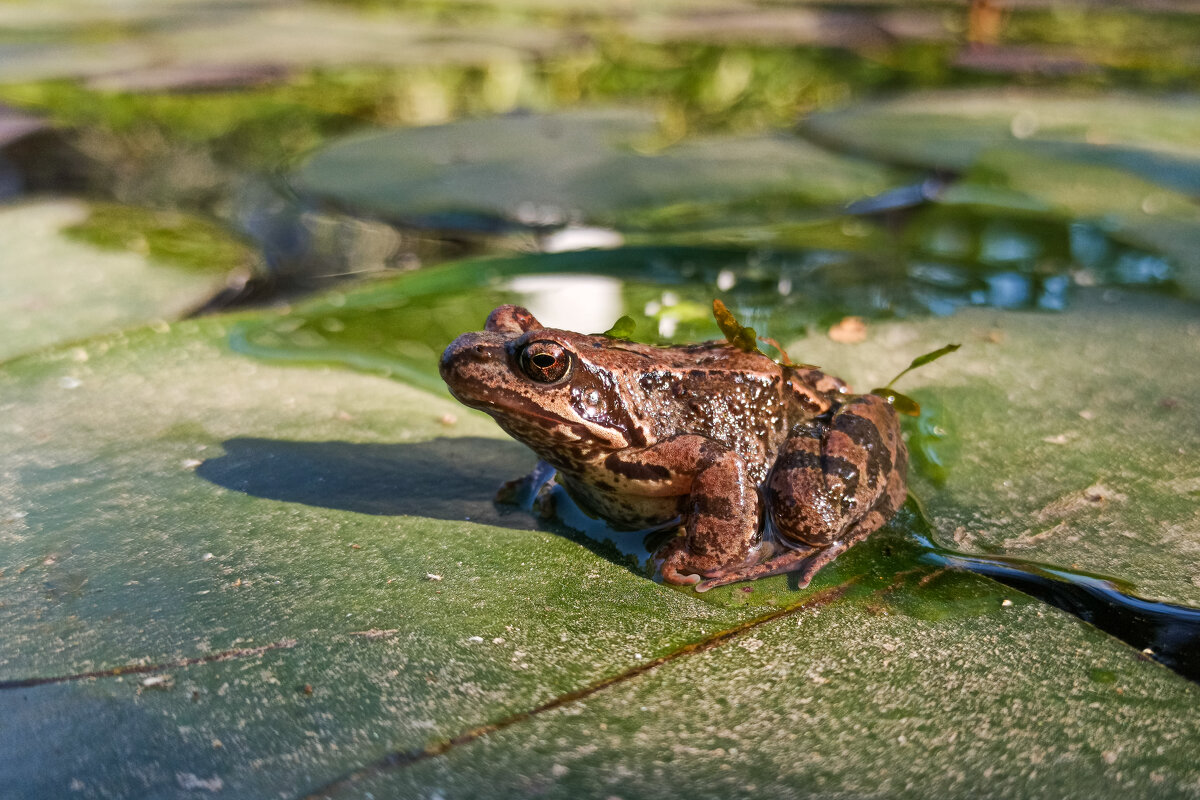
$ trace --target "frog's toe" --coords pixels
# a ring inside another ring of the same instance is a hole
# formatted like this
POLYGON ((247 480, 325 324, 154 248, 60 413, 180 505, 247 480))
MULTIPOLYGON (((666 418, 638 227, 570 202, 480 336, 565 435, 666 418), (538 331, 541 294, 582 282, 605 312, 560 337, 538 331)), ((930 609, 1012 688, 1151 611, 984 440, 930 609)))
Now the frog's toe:
POLYGON ((686 554, 678 545, 668 546, 670 550, 663 559, 660 569, 663 580, 668 583, 685 586, 698 584, 702 579, 701 575, 681 572, 680 567, 685 558, 686 554))
POLYGON ((685 586, 699 584, 703 578, 697 574, 685 574, 678 571, 673 566, 663 565, 662 574, 664 581, 672 584, 685 586))
POLYGON ((739 573, 725 574, 709 578, 698 583, 694 588, 697 593, 702 593, 714 588, 732 583, 753 579, 739 573))

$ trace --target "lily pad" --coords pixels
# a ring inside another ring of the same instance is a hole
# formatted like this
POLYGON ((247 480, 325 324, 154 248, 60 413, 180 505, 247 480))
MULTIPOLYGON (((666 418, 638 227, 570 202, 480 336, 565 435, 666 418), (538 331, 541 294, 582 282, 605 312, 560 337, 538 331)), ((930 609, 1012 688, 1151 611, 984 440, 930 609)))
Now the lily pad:
MULTIPOLYGON (((953 315, 867 323, 867 342, 851 347, 836 345, 818 324, 820 311, 780 295, 776 287, 796 266, 787 259, 759 261, 752 270, 732 251, 644 251, 634 250, 486 260, 450 265, 294 309, 285 315, 243 322, 234 329, 234 344, 247 353, 299 363, 332 363, 388 374, 438 390, 433 364, 440 346, 462 330, 476 329, 492 306, 511 301, 527 305, 545 324, 601 330, 623 314, 635 319, 638 332, 663 334, 663 295, 682 308, 696 303, 699 318, 675 326, 672 335, 690 340, 722 337, 708 314, 712 297, 720 293, 738 320, 783 343, 791 356, 843 376, 861 391, 883 384, 916 357, 954 341, 963 343, 962 350, 904 376, 904 392, 949 412, 959 428, 945 447, 962 453, 960 462, 919 491, 944 546, 1025 557, 1130 580, 1144 595, 1200 606, 1200 575, 1189 567, 1195 517, 1192 483, 1200 479, 1193 454, 1180 444, 1179 426, 1189 424, 1195 376, 1200 374, 1200 334, 1194 303, 1110 290, 1075 290, 1069 310, 1057 314, 965 309, 953 315), (738 278, 728 293, 717 287, 727 270, 738 278), (676 263, 687 263, 691 278, 682 282, 676 263), (1055 512, 1059 501, 1070 505, 1070 514, 1055 512), (796 338, 804 329, 821 335, 796 338)), ((870 310, 875 294, 837 294, 843 270, 807 273, 808 302, 837 296, 847 314, 870 310)))
POLYGON ((575 221, 633 230, 731 224, 731 217, 770 221, 782 212, 836 206, 886 189, 895 178, 887 168, 833 154, 788 136, 734 137, 694 140, 651 153, 658 127, 652 115, 626 111, 579 111, 552 115, 519 115, 352 136, 318 151, 294 177, 297 189, 360 212, 435 228, 556 227, 575 221))
POLYGON ((1040 206, 1042 218, 1052 217, 1092 226, 1092 239, 1108 238, 1113 241, 1098 248, 1074 247, 1076 264, 1089 271, 1089 280, 1099 283, 1175 283, 1191 297, 1200 297, 1200 213, 1193 198, 1116 167, 1056 159, 1019 151, 999 149, 982 154, 976 166, 941 198, 944 203, 964 203, 1009 207, 1032 204, 1040 206), (1142 252, 1130 253, 1130 246, 1142 252))
MULTIPOLYGON (((369 316, 386 287, 332 295, 293 313, 260 312, 145 328, 16 359, 0 368, 6 436, 0 439, 0 463, 11 478, 0 491, 0 624, 8 632, 0 663, 0 709, 32 734, 5 740, 0 766, 17 795, 171 795, 197 791, 356 793, 378 781, 417 781, 427 794, 457 779, 500 796, 632 770, 640 779, 621 796, 657 795, 664 752, 675 752, 683 787, 727 762, 739 788, 772 777, 775 794, 809 781, 850 792, 860 786, 867 761, 881 774, 1015 788, 1034 778, 1029 743, 1050 741, 1043 758, 1070 757, 1139 786, 1178 787, 1197 780, 1195 761, 1180 754, 1192 734, 1196 687, 1081 622, 982 579, 916 565, 902 525, 849 552, 802 592, 790 591, 786 576, 698 595, 654 583, 613 546, 490 504, 494 485, 531 467, 533 459, 480 415, 411 385, 316 363, 271 364, 231 352, 247 331, 333 307, 369 316), (794 759, 804 721, 837 734, 809 746, 822 758, 794 759), (1003 717, 1016 745, 978 733, 986 721, 1003 717), (461 759, 483 746, 486 760, 460 769, 461 759), (1037 712, 1012 728, 1015 703, 1037 712), (971 700, 946 701, 946 687, 962 687, 971 700)), ((939 531, 963 516, 1027 512, 996 483, 1007 468, 1032 496, 1073 482, 1116 446, 1122 459, 1161 457, 1162 424, 1153 416, 1110 416, 1154 376, 1166 392, 1190 381, 1187 365, 1157 358, 1112 366, 1138 379, 1108 393, 1089 383, 1096 358, 1064 363, 1057 351, 1095 323, 1083 314, 1013 316, 1012 350, 971 354, 972 346, 907 378, 979 422, 943 491, 924 498, 939 531), (1036 452, 1010 467, 980 448, 1026 442, 1006 425, 1030 408, 1034 436, 1074 408, 1045 409, 1042 389, 1080 378, 1100 431, 1090 445, 1036 452), (1033 460, 1054 469, 1032 476, 1033 460)), ((854 349, 810 339, 790 348, 868 385, 883 381, 912 356, 996 322, 994 311, 941 320, 894 322, 854 349)), ((1105 544, 1065 548, 1092 567, 1136 557, 1139 589, 1182 599, 1178 540, 1156 540, 1157 556, 1101 525, 1105 544), (1170 563, 1174 577, 1152 574, 1170 563)), ((393 280, 420 302, 431 286, 467 310, 514 289, 477 275, 477 288, 455 294, 446 280, 480 272, 478 262, 393 280)), ((1138 310, 1102 312, 1140 353, 1191 307, 1158 309, 1158 328, 1138 310)), ((1154 511, 1124 483, 1115 485, 1143 515, 1135 529, 1155 536, 1183 512, 1181 502, 1154 511)), ((416 343, 452 336, 426 332, 422 316, 398 312, 380 332, 416 343)), ((1187 466, 1170 459, 1136 488, 1152 490, 1167 469, 1188 480, 1187 466)), ((569 287, 559 283, 556 308, 570 319, 569 287)), ((598 272, 575 301, 595 302, 598 272)), ((334 345, 346 327, 319 327, 334 345)), ((1050 788, 1060 773, 1039 771, 1050 788)), ((784 319, 767 316, 779 336, 784 319)), ((628 314, 645 319, 641 301, 628 314)))
POLYGON ((224 2, 219 9, 208 3, 185 0, 169 4, 135 3, 116 9, 89 3, 58 4, 38 10, 37 4, 7 3, 0 6, 0 22, 10 29, 34 30, 42 35, 37 47, 6 44, 0 71, 0 82, 76 79, 95 79, 98 85, 118 89, 168 88, 164 82, 148 87, 154 67, 163 68, 182 88, 195 83, 195 75, 216 70, 267 69, 279 78, 289 69, 352 64, 401 65, 512 62, 523 56, 567 45, 567 34, 550 26, 479 25, 471 38, 447 36, 447 28, 416 15, 383 14, 371 15, 327 4, 224 2))
POLYGON ((1157 98, 1131 95, 1075 96, 1058 92, 961 90, 910 94, 881 102, 860 104, 840 111, 814 114, 805 119, 801 129, 811 137, 849 151, 907 165, 956 170, 969 169, 990 148, 1019 146, 1028 152, 1122 169, 1163 185, 1195 195, 1200 194, 1200 99, 1189 97, 1157 98))
POLYGON ((208 778, 211 766, 230 789, 323 781, 392 746, 408 747, 541 701, 724 627, 740 615, 662 588, 561 536, 532 530, 530 517, 502 518, 489 502, 497 484, 533 464, 521 447, 496 441, 490 423, 461 412, 457 405, 396 383, 342 371, 273 367, 232 354, 224 344, 228 322, 212 320, 133 332, 11 362, 0 373, 5 424, 0 460, 11 479, 0 494, 0 621, 7 632, 0 667, 3 703, 37 703, 66 724, 98 724, 67 753, 6 741, 6 776, 21 775, 24 794, 59 793, 74 776, 99 793, 135 794, 175 788, 176 771, 208 778), (136 666, 176 675, 173 688, 146 686, 136 666), (112 751, 81 743, 102 741, 107 724, 123 730, 112 751), (177 718, 166 730, 145 713, 145 701, 177 718), (94 671, 106 675, 67 687, 58 683, 94 671), (49 770, 47 759, 67 757, 72 768, 49 770), (249 705, 265 704, 266 715, 245 716, 249 705), (369 730, 407 720, 382 737, 369 730), (263 773, 251 751, 275 764, 263 773), (147 750, 128 762, 119 757, 144 745, 147 750), (45 679, 49 688, 20 688, 45 679))
POLYGON ((326 793, 328 797, 465 795, 485 786, 493 798, 605 796, 660 798, 664 786, 685 797, 793 798, 810 794, 915 798, 981 793, 994 797, 1109 795, 1116 781, 1135 792, 1187 795, 1198 773, 1190 752, 1200 730, 1193 713, 1172 707, 1166 696, 1194 703, 1200 696, 1194 684, 1182 688, 1165 674, 1148 673, 1099 634, 1081 636, 1070 621, 1020 600, 1005 608, 1003 595, 994 594, 991 611, 970 619, 933 620, 906 613, 878 596, 805 611, 751 631, 728 643, 481 738, 456 745, 440 758, 387 765, 326 793))
MULTIPOLYGON (((155 320, 173 320, 203 304, 225 285, 226 277, 236 268, 246 268, 248 255, 244 247, 230 252, 232 237, 223 238, 206 228, 205 242, 209 247, 200 263, 192 258, 184 269, 168 250, 150 248, 150 258, 137 244, 146 231, 144 226, 123 227, 128 237, 119 248, 109 241, 102 249, 71 235, 70 228, 87 224, 91 209, 84 203, 67 200, 47 200, 0 208, 0 238, 6 243, 0 254, 0 360, 43 347, 155 320), (210 252, 212 244, 227 244, 225 251, 210 252)), ((194 239, 186 235, 172 239, 174 253, 194 239)), ((147 219, 128 209, 122 219, 147 219)))
POLYGON ((891 161, 961 172, 963 177, 936 196, 937 203, 1003 210, 1035 219, 1040 226, 1056 220, 1063 233, 1096 239, 1100 249, 1072 246, 1063 263, 1086 271, 1084 283, 1174 283, 1192 297, 1200 297, 1200 217, 1194 201, 1200 193, 1200 149, 1194 145, 1200 129, 1200 101, 1193 98, 1152 99, 1115 96, 1088 98, 1029 92, 948 92, 920 94, 811 117, 803 126, 814 138, 891 161))

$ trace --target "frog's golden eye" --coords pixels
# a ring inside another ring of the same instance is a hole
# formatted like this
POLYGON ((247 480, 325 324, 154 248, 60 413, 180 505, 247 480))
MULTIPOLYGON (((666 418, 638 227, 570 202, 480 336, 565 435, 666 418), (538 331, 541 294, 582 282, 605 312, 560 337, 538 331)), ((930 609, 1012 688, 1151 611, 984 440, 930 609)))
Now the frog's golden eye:
POLYGON ((555 383, 565 378, 571 369, 572 355, 567 349, 552 341, 539 340, 530 343, 522 350, 519 360, 522 371, 532 380, 542 383, 555 383))

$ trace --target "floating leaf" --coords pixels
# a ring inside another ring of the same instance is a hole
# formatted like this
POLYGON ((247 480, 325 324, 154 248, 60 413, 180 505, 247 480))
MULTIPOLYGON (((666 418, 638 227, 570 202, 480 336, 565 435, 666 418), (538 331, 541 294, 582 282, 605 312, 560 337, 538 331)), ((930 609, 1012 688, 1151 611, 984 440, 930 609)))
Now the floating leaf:
MULTIPOLYGON (((62 342, 158 320, 174 321, 210 300, 226 283, 226 275, 232 270, 248 266, 247 249, 214 228, 203 232, 208 259, 172 258, 156 245, 125 250, 77 233, 90 227, 95 207, 75 200, 47 199, 6 206, 0 213, 0 240, 5 243, 0 255, 0 361, 62 342), (174 267, 182 261, 187 262, 188 269, 174 267)), ((117 206, 103 206, 109 218, 119 215, 133 220, 150 218, 150 212, 117 206)), ((122 227, 122 234, 141 236, 145 229, 122 227)))
POLYGON ((623 315, 606 331, 601 334, 609 338, 624 339, 631 339, 633 334, 636 329, 636 323, 634 319, 627 315, 623 315))
POLYGON ((713 299, 713 312, 717 323, 729 343, 747 352, 761 352, 757 345, 757 334, 753 328, 743 326, 737 322, 733 315, 721 300, 713 299))
POLYGON ((331 199, 356 212, 424 223, 443 230, 472 231, 511 227, 560 227, 570 219, 626 232, 653 231, 693 232, 728 227, 731 220, 762 224, 788 209, 836 207, 886 190, 900 180, 893 169, 865 160, 841 156, 793 135, 713 136, 688 140, 649 154, 644 145, 658 134, 656 115, 638 110, 592 109, 549 114, 506 115, 433 126, 407 127, 350 135, 314 152, 292 179, 302 194, 331 199), (540 212, 532 218, 522 210, 532 206, 540 212))
POLYGON ((884 398, 895 408, 897 412, 911 416, 919 416, 921 410, 919 404, 911 398, 888 387, 880 387, 871 390, 871 394, 884 398))
MULTIPOLYGON (((889 381, 885 388, 888 389, 904 375, 911 371, 934 361, 950 353, 957 351, 962 346, 959 344, 948 344, 948 345, 915 358, 908 366, 889 381)), ((883 396, 887 396, 877 391, 871 392, 883 396)))

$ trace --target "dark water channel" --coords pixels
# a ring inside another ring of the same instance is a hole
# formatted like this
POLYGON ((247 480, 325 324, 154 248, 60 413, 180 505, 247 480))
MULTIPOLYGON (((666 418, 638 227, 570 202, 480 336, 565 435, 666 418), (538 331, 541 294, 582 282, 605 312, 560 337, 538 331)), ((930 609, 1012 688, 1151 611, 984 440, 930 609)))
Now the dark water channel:
POLYGON ((1117 581, 1076 572, 1057 567, 1001 557, 963 554, 937 547, 923 538, 920 543, 928 550, 920 557, 923 562, 986 576, 1074 615, 1119 639, 1192 681, 1200 683, 1200 609, 1140 598, 1123 590, 1117 581))

